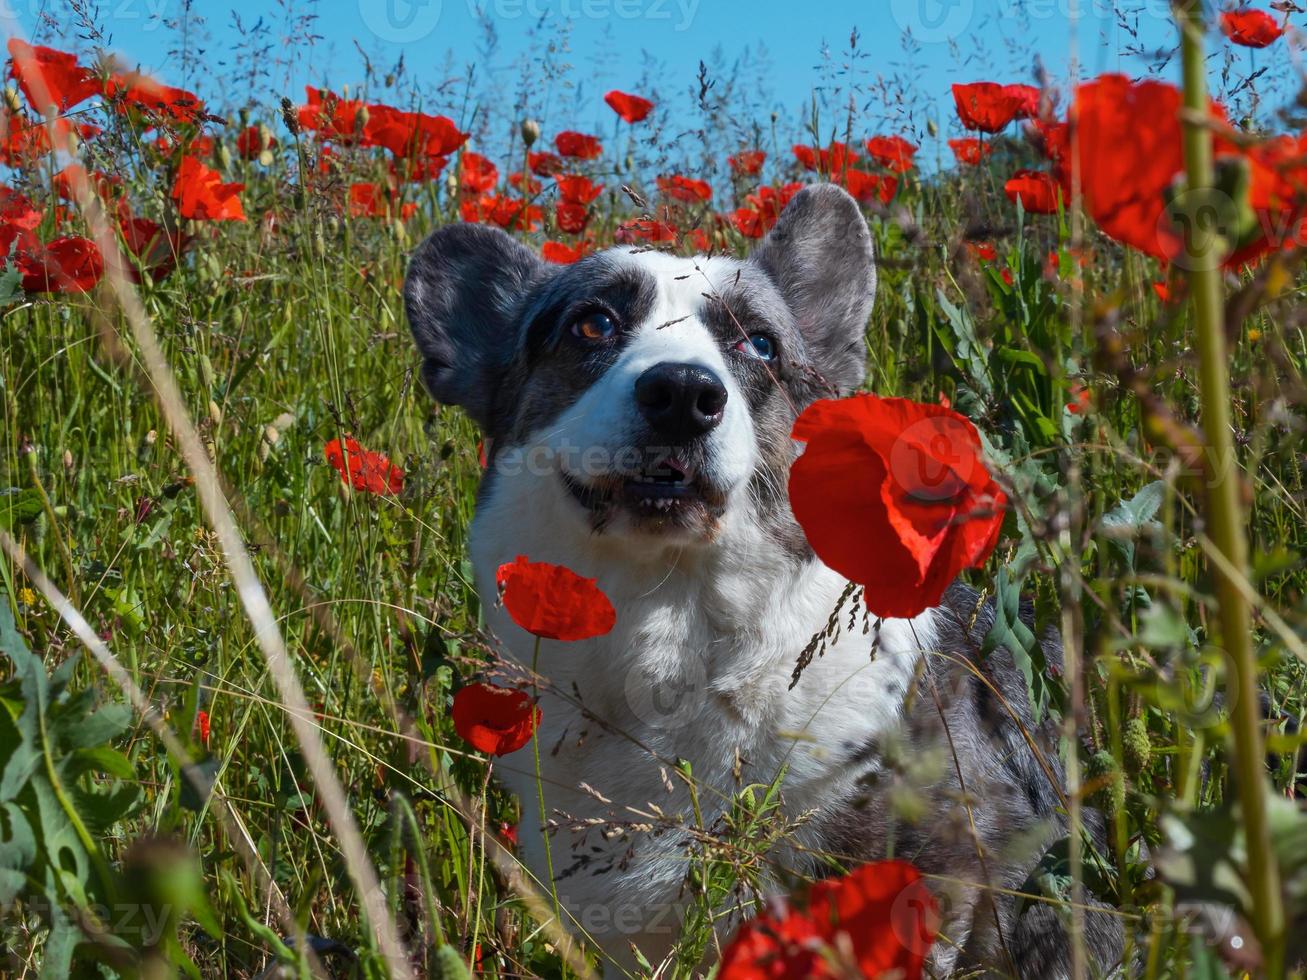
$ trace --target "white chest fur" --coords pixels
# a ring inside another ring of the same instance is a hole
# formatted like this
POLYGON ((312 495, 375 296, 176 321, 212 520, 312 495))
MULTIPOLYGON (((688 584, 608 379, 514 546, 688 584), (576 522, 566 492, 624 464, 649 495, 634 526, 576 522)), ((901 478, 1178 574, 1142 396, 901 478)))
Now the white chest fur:
MULTIPOLYGON (((690 761, 704 821, 710 825, 742 783, 770 783, 784 767, 784 809, 789 818, 836 807, 853 792, 849 758, 872 738, 897 724, 904 692, 920 653, 933 642, 932 615, 882 624, 876 655, 859 627, 845 634, 788 689, 799 651, 825 626, 847 582, 815 560, 802 565, 778 557, 775 544, 745 519, 725 528, 713 547, 638 554, 627 542, 584 532, 574 504, 560 492, 553 474, 519 475, 496 486, 482 503, 473 530, 472 553, 489 626, 505 645, 504 656, 530 666, 536 640, 515 626, 494 600, 496 567, 520 554, 595 577, 618 611, 616 628, 605 638, 575 643, 541 642, 538 667, 549 688, 542 693, 541 774, 547 811, 566 827, 592 824, 587 832, 559 829, 550 843, 558 891, 578 927, 597 939, 617 961, 629 963, 628 942, 656 959, 675 939, 687 839, 681 832, 606 836, 596 824, 631 825, 659 812, 692 822, 690 792, 670 768, 678 758, 690 761)), ((541 883, 547 878, 530 748, 498 761, 496 771, 523 801, 520 837, 528 867, 541 883)))

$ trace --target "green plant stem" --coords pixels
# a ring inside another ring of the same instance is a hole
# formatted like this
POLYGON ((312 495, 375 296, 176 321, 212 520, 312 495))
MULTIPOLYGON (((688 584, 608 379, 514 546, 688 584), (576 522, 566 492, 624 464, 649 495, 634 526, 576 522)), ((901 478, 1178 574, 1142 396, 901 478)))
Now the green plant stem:
MULTIPOLYGON (((561 923, 561 916, 552 860, 551 847, 547 826, 547 811, 543 793, 539 747, 538 723, 532 733, 532 745, 540 824, 540 831, 544 846, 549 889, 555 917, 561 923)), ((532 698, 533 702, 538 701, 538 661, 540 652, 541 640, 538 635, 535 640, 531 670, 532 698)))
MULTIPOLYGON (((1248 877, 1256 929, 1263 948, 1266 976, 1283 976, 1286 937, 1279 871, 1270 840, 1263 744, 1258 699, 1258 674, 1252 636, 1251 609, 1236 580, 1247 577, 1247 548, 1240 494, 1240 477, 1231 430, 1231 396, 1223 322, 1224 318, 1219 248, 1213 238, 1191 242, 1190 290, 1194 306, 1203 428, 1212 461, 1208 475, 1207 512, 1211 539, 1227 562, 1211 567, 1218 601, 1222 640, 1232 663, 1232 723, 1240 800, 1248 860, 1248 877)), ((1177 0, 1176 10, 1181 36, 1184 85, 1184 155, 1190 196, 1214 186, 1212 134, 1204 122, 1208 109, 1203 40, 1204 27, 1200 0, 1177 0)), ((1195 225, 1195 236, 1215 234, 1195 225)))
POLYGON ((70 549, 52 502, 41 480, 36 460, 36 453, 34 449, 26 453, 32 483, 40 499, 43 511, 50 525, 50 532, 56 542, 58 555, 63 566, 66 580, 66 591, 74 603, 80 603, 80 590, 76 578, 70 549))

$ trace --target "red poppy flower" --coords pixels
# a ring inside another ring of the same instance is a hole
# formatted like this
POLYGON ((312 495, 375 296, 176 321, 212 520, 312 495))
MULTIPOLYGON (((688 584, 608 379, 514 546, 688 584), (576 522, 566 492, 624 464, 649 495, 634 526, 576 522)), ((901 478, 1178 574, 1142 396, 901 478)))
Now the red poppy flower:
POLYGON ((710 201, 712 196, 712 188, 708 182, 679 175, 657 177, 656 182, 659 189, 666 196, 679 201, 690 204, 697 204, 710 201))
POLYGON ((373 183, 354 183, 349 186, 348 197, 348 209, 351 217, 386 217, 388 213, 388 202, 385 191, 380 185, 373 183))
POLYGON ((626 222, 619 226, 615 233, 615 240, 619 243, 645 242, 652 243, 674 243, 678 237, 677 229, 671 225, 664 222, 650 219, 640 219, 626 222))
POLYGON ((893 172, 904 173, 913 167, 915 155, 918 151, 918 146, 899 136, 878 136, 866 140, 865 147, 870 157, 893 172))
POLYGON ((245 215, 239 194, 245 188, 243 183, 223 183, 219 172, 208 167, 195 157, 188 155, 183 158, 170 196, 178 202, 179 213, 186 218, 201 220, 228 220, 245 221, 245 215))
POLYGON ((687 242, 696 253, 705 253, 709 251, 711 246, 711 239, 707 232, 702 228, 697 227, 690 230, 686 237, 687 242))
POLYGON ((728 163, 733 173, 742 176, 755 176, 760 173, 765 162, 767 155, 765 151, 757 150, 742 150, 728 157, 728 163))
POLYGON ((555 223, 560 230, 571 234, 579 234, 583 232, 589 220, 589 210, 585 205, 569 203, 565 201, 561 201, 556 204, 555 215, 555 223))
MULTIPOLYGON (((19 169, 29 168, 35 165, 51 152, 50 126, 44 122, 31 120, 0 107, 0 163, 19 169)), ((97 127, 86 124, 75 124, 64 118, 57 118, 52 121, 55 132, 55 148, 62 152, 69 147, 70 141, 75 146, 77 139, 88 139, 101 132, 97 127)))
MULTIPOLYGON (((159 224, 146 218, 125 218, 120 226, 127 250, 140 266, 156 282, 165 278, 175 269, 178 259, 189 242, 179 231, 169 232, 159 224)), ((139 271, 131 267, 129 262, 128 275, 139 284, 142 278, 139 271)))
POLYGON ((519 844, 518 830, 517 825, 502 820, 499 825, 499 836, 512 848, 516 848, 519 844))
POLYGON ((730 221, 740 234, 747 238, 754 239, 759 239, 763 237, 767 230, 764 226, 763 217, 758 211, 752 208, 738 208, 730 215, 730 221))
POLYGON ((367 106, 367 117, 363 131, 363 138, 368 144, 382 147, 388 150, 398 159, 413 159, 425 157, 446 157, 457 151, 468 139, 468 134, 460 131, 451 119, 442 115, 434 116, 418 112, 404 112, 385 105, 372 104, 367 106))
POLYGON ((102 255, 96 244, 89 239, 74 236, 57 238, 48 243, 16 254, 15 265, 22 277, 22 289, 29 293, 84 293, 93 288, 103 275, 104 267, 102 255))
POLYGON ((77 201, 76 186, 79 181, 90 182, 92 191, 103 200, 108 200, 117 195, 123 188, 123 180, 120 176, 106 174, 100 171, 88 172, 82 164, 73 162, 67 165, 53 176, 53 187, 56 195, 63 200, 77 201))
POLYGON ((565 567, 541 562, 531 562, 524 556, 518 556, 515 561, 500 566, 495 577, 505 609, 519 627, 539 637, 564 641, 579 641, 604 635, 611 631, 617 618, 614 607, 592 579, 583 578, 565 567))
POLYGON ((1014 119, 1035 119, 1040 117, 1041 102, 1044 94, 1041 88, 1026 84, 1008 84, 1003 86, 1004 93, 1016 101, 1018 106, 1014 119))
POLYGON ((461 185, 464 190, 476 193, 482 193, 490 190, 497 184, 499 175, 497 168, 494 163, 482 155, 466 150, 462 155, 461 185))
POLYGON ((529 742, 542 716, 540 708, 534 704, 526 692, 476 682, 460 688, 454 696, 451 714, 456 733, 477 750, 490 755, 503 756, 519 750, 529 742))
POLYGON ((997 249, 993 243, 985 242, 973 242, 969 241, 965 243, 968 250, 978 259, 982 261, 992 262, 997 260, 998 256, 997 249))
POLYGON ((348 437, 343 440, 334 439, 325 444, 324 451, 328 464, 340 474, 343 483, 355 490, 376 494, 398 494, 404 487, 404 473, 383 454, 363 449, 355 439, 348 437))
POLYGON ((793 145, 792 150, 796 158, 805 169, 817 171, 827 174, 838 174, 843 172, 846 167, 858 159, 857 151, 840 141, 833 141, 828 147, 819 149, 799 144, 793 145))
POLYGON ((1181 93, 1175 86, 1159 81, 1148 80, 1136 83, 1122 75, 1105 75, 1077 87, 1073 116, 1077 119, 1081 185, 1085 209, 1105 234, 1156 258, 1167 260, 1179 252, 1182 242, 1165 217, 1165 193, 1184 166, 1180 123, 1181 93))
POLYGON ((1072 389, 1073 400, 1066 405, 1066 409, 1070 414, 1077 415, 1083 414, 1089 410, 1092 405, 1092 394, 1087 387, 1076 385, 1072 389))
POLYGON ((1152 288, 1156 296, 1162 303, 1166 304, 1171 301, 1171 291, 1169 285, 1164 281, 1153 281, 1152 288))
POLYGON ((983 464, 979 436, 969 419, 943 408, 900 399, 862 395, 847 399, 818 401, 805 410, 794 424, 793 437, 808 446, 792 467, 789 484, 793 512, 818 557, 835 570, 864 586, 867 609, 879 616, 912 617, 938 603, 945 589, 962 569, 981 565, 996 545, 1007 500, 983 464))
POLYGON ((1280 38, 1285 33, 1285 25, 1267 12, 1254 8, 1241 8, 1221 13, 1220 21, 1221 30, 1232 43, 1252 48, 1265 48, 1280 38))
POLYGON ((543 183, 527 173, 516 171, 509 174, 507 182, 509 186, 527 195, 539 195, 543 190, 543 183))
MULTIPOLYGON (((870 204, 877 201, 883 205, 888 205, 893 198, 898 188, 898 180, 893 176, 867 173, 859 170, 849 169, 844 174, 844 186, 853 197, 862 204, 870 204)), ((839 176, 838 171, 835 176, 839 176)))
POLYGON ((542 247, 542 255, 545 260, 557 264, 571 264, 582 258, 590 249, 590 243, 582 241, 573 246, 557 241, 546 241, 542 247))
POLYGON ((256 159, 265 151, 277 146, 277 141, 267 130, 265 126, 253 125, 243 130, 237 137, 236 142, 237 151, 244 160, 256 159))
POLYGON ((993 153, 993 146, 977 138, 949 139, 948 144, 959 163, 970 165, 977 165, 993 153))
POLYGON ((211 726, 209 713, 204 710, 198 710, 196 717, 195 728, 199 736, 202 745, 207 747, 209 742, 211 726))
POLYGON ((958 115, 965 128, 992 134, 999 133, 1011 123, 1022 109, 1023 101, 1020 97, 1009 92, 1005 86, 991 82, 978 82, 969 84, 954 84, 952 88, 958 115))
POLYGON ((555 139, 555 144, 560 156, 580 159, 595 159, 602 155, 602 145, 597 137, 574 131, 565 131, 558 134, 555 139))
POLYGON ((578 205, 590 205, 602 192, 605 185, 595 183, 588 177, 580 175, 571 175, 557 174, 555 178, 561 200, 569 204, 578 205))
POLYGON ((545 152, 528 152, 528 166, 533 173, 539 176, 546 177, 553 176, 561 172, 566 166, 566 162, 557 155, 545 152))
POLYGON ((30 235, 41 223, 42 215, 26 196, 4 185, 0 185, 0 256, 8 255, 15 241, 21 241, 24 247, 36 244, 30 235))
POLYGON ((722 980, 760 980, 765 977, 798 980, 854 975, 871 978, 892 975, 905 980, 920 980, 927 954, 938 930, 940 918, 936 901, 914 866, 902 861, 884 861, 863 866, 842 877, 818 882, 809 891, 806 909, 800 910, 784 906, 743 925, 723 954, 718 977, 722 980), (852 963, 839 963, 836 968, 822 952, 829 950, 835 958, 851 955, 852 963))
POLYGON ((40 112, 52 104, 58 112, 64 112, 102 91, 103 86, 94 72, 79 65, 75 55, 47 47, 33 46, 17 38, 8 40, 8 50, 12 60, 8 75, 15 80, 31 106, 40 112))
POLYGON ((639 96, 622 92, 617 90, 613 90, 604 95, 604 100, 610 108, 628 123, 635 123, 644 120, 650 113, 654 107, 654 103, 649 100, 639 96))
POLYGON ((534 231, 543 217, 543 210, 538 206, 532 205, 528 206, 525 201, 504 195, 479 195, 481 196, 464 200, 460 206, 460 211, 464 220, 470 222, 492 223, 502 228, 526 231, 534 231))
POLYGON ((307 103, 297 108, 298 122, 302 128, 348 144, 359 140, 368 114, 362 101, 341 98, 334 93, 306 86, 307 103))
POLYGON ((1059 209, 1061 191, 1059 185, 1049 173, 1024 169, 1016 172, 1005 184, 1005 194, 1015 205, 1019 200, 1026 212, 1036 214, 1056 214, 1059 209))
POLYGON ((204 120, 207 114, 205 103, 195 94, 186 90, 162 84, 147 76, 135 73, 115 77, 109 88, 119 97, 121 109, 134 108, 150 116, 179 123, 198 123, 204 120))

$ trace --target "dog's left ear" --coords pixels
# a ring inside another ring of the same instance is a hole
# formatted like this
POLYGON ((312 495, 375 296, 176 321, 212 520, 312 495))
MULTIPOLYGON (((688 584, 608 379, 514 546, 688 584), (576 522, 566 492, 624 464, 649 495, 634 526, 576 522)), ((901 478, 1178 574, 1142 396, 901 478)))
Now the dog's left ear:
POLYGON ((872 310, 877 284, 874 248, 865 219, 854 198, 833 183, 809 186, 794 196, 752 258, 778 288, 806 342, 814 366, 841 396, 859 388, 866 374, 866 326, 872 310))

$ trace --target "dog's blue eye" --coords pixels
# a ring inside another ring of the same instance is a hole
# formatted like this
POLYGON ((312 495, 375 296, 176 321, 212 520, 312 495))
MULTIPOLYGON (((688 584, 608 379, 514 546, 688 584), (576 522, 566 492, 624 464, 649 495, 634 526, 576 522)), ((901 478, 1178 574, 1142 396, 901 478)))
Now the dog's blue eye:
POLYGON ((610 317, 601 313, 590 313, 572 324, 571 331, 574 336, 589 341, 597 341, 609 339, 616 333, 617 329, 610 317))
POLYGON ((746 340, 742 340, 737 344, 736 349, 766 361, 772 361, 775 357, 775 346, 771 338, 763 334, 757 333, 749 336, 746 340))

